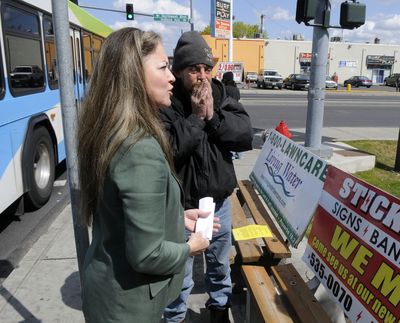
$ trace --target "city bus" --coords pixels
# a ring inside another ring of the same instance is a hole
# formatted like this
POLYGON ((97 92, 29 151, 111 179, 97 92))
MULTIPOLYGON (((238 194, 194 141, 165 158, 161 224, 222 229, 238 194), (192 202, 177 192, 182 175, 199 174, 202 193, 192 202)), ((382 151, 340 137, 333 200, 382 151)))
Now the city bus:
MULTIPOLYGON (((52 17, 51 0, 13 1, 3 0, 0 3, 0 152, 0 213, 12 205, 18 213, 28 209, 37 209, 44 205, 50 198, 54 182, 56 166, 65 159, 65 153, 58 81, 58 73, 54 32, 52 17)), ((73 3, 69 2, 70 38, 73 60, 75 101, 78 109, 93 70, 102 42, 112 29, 73 3)))

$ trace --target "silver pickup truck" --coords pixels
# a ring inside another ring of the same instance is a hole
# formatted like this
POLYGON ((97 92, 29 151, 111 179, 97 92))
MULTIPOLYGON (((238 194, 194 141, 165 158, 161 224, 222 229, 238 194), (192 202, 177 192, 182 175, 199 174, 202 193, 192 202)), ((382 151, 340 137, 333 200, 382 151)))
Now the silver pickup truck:
POLYGON ((257 87, 260 88, 260 87, 267 88, 273 88, 277 87, 278 89, 282 89, 283 83, 283 79, 281 75, 279 75, 277 71, 273 70, 269 70, 265 69, 258 75, 257 82, 257 87))

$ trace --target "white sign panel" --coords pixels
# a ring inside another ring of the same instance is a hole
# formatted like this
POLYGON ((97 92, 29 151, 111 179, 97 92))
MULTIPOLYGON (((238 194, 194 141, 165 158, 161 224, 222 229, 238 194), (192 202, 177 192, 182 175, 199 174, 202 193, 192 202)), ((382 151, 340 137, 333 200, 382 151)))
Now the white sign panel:
POLYGON ((224 73, 230 71, 233 73, 235 83, 239 83, 242 82, 243 70, 243 63, 241 62, 219 62, 216 70, 216 74, 215 77, 220 80, 222 79, 224 73))
POLYGON ((321 194, 328 167, 328 165, 325 160, 321 159, 302 146, 296 143, 274 130, 272 130, 266 140, 252 172, 250 178, 254 183, 290 242, 293 246, 297 246, 305 232, 317 206, 318 200, 321 194))

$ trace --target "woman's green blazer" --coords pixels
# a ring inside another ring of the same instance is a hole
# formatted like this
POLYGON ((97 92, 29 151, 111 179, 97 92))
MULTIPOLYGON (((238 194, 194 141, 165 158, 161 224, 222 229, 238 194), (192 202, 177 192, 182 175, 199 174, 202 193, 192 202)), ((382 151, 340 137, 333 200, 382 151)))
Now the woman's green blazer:
POLYGON ((159 322, 164 308, 178 296, 181 290, 185 264, 189 254, 189 247, 185 240, 181 189, 169 166, 158 142, 152 137, 146 137, 133 144, 133 135, 121 145, 110 163, 94 216, 91 243, 85 259, 82 284, 83 310, 87 322, 99 323, 104 322, 159 322))

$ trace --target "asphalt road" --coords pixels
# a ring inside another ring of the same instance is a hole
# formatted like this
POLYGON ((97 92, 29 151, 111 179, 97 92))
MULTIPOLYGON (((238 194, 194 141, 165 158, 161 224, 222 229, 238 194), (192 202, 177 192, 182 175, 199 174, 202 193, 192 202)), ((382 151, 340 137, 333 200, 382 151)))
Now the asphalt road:
MULTIPOLYGON (((377 91, 360 91, 344 92, 346 91, 327 91, 324 106, 324 127, 399 127, 400 123, 400 93, 377 91)), ((291 128, 305 128, 306 123, 308 99, 306 91, 276 90, 252 89, 250 90, 241 90, 241 101, 249 114, 254 128, 260 129, 273 128, 283 119, 291 128)))
MULTIPOLYGON (((65 167, 58 170, 58 177, 50 201, 41 209, 35 212, 26 213, 22 216, 17 217, 11 214, 0 214, 0 284, 16 266, 32 245, 50 225, 69 200, 68 188, 66 184, 65 167)), ((372 88, 366 91, 355 90, 350 93, 338 91, 328 92, 326 96, 324 118, 324 126, 329 127, 400 127, 400 95, 390 91, 376 91, 372 88)), ((307 92, 303 91, 256 89, 241 90, 242 102, 249 114, 254 128, 261 130, 274 127, 283 119, 291 128, 305 128, 307 108, 307 92)))

